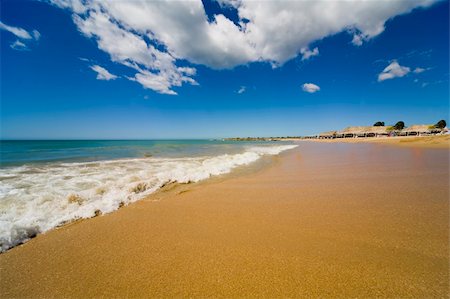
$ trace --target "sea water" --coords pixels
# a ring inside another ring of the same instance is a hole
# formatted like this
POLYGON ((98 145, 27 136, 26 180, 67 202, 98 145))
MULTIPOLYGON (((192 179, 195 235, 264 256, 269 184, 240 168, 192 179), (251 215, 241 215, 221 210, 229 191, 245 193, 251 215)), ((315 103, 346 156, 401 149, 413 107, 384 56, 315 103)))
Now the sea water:
POLYGON ((110 141, 99 140, 78 141, 0 141, 0 253, 28 240, 38 234, 74 220, 112 212, 122 206, 139 200, 161 188, 168 183, 185 183, 196 182, 215 176, 228 173, 238 166, 248 165, 267 155, 276 155, 281 152, 295 147, 295 145, 277 142, 239 142, 216 140, 188 140, 110 141))

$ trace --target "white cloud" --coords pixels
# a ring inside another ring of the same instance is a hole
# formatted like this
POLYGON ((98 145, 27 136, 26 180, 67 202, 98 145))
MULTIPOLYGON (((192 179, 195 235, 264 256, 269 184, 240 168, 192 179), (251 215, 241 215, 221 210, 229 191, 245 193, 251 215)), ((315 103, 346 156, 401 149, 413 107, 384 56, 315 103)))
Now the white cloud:
POLYGON ((246 86, 241 86, 237 92, 239 94, 241 94, 245 92, 246 90, 246 86))
POLYGON ((24 51, 29 50, 29 48, 25 45, 27 44, 25 44, 19 40, 17 40, 9 46, 11 47, 11 48, 15 50, 24 51))
MULTIPOLYGON (((176 92, 170 89, 172 85, 171 85, 169 81, 166 77, 146 71, 142 71, 137 73, 134 78, 129 78, 130 80, 135 81, 141 84, 145 88, 151 89, 163 94, 174 95, 178 94, 176 92)), ((175 85, 180 87, 181 84, 175 85)))
POLYGON ((311 50, 308 48, 302 48, 300 51, 300 52, 302 55, 302 60, 307 60, 312 57, 319 55, 319 51, 317 47, 316 47, 312 50, 311 50))
MULTIPOLYGON (((409 67, 403 66, 400 65, 397 60, 393 60, 379 75, 378 73, 378 81, 380 82, 385 80, 403 77, 411 73, 418 74, 422 73, 428 70, 429 70, 429 68, 425 68, 417 67, 413 70, 409 67)), ((417 78, 416 80, 415 78, 414 82, 418 82, 417 78)))
POLYGON ((23 39, 32 39, 33 37, 25 30, 19 27, 17 27, 9 26, 0 21, 0 29, 5 30, 13 34, 17 37, 23 39))
POLYGON ((365 39, 364 35, 358 34, 354 34, 353 36, 352 43, 356 46, 361 46, 363 43, 365 39))
POLYGON ((421 73, 426 71, 427 69, 419 67, 415 68, 413 72, 417 74, 421 73))
POLYGON ((302 86, 302 90, 309 93, 314 93, 320 91, 320 87, 318 85, 311 83, 304 83, 302 86))
POLYGON ((88 37, 95 38, 100 49, 108 53, 113 61, 123 64, 136 70, 137 72, 134 77, 128 78, 139 83, 145 87, 165 94, 177 94, 170 88, 174 86, 181 86, 183 82, 194 84, 198 83, 189 76, 195 75, 195 69, 188 67, 177 67, 175 64, 175 59, 170 53, 158 50, 152 45, 147 44, 143 37, 137 34, 122 28, 117 24, 104 12, 98 12, 94 10, 89 12, 86 16, 75 15, 74 20, 81 32, 88 37))
POLYGON ((408 67, 402 66, 395 60, 394 59, 378 76, 378 81, 380 82, 385 80, 392 79, 405 76, 409 73, 410 73, 411 69, 408 67))
POLYGON ((404 1, 268 1, 241 0, 238 6, 238 11, 240 18, 250 20, 243 28, 248 42, 256 48, 257 59, 273 61, 281 64, 296 56, 302 48, 306 47, 313 42, 337 33, 350 30, 358 34, 361 42, 371 39, 384 31, 385 22, 394 16, 408 12, 417 7, 429 5, 436 1, 423 0, 404 1))
POLYGON ((32 31, 31 34, 23 28, 11 26, 7 25, 0 21, 0 29, 3 30, 7 31, 15 35, 18 39, 10 45, 11 49, 22 51, 26 50, 30 50, 25 42, 26 41, 34 40, 36 41, 40 39, 40 35, 39 31, 35 30, 32 31))
POLYGON ((70 0, 49 0, 59 7, 71 10, 74 14, 74 20, 80 31, 88 37, 96 39, 100 49, 108 53, 113 61, 129 66, 137 72, 133 79, 146 87, 162 93, 174 94, 173 87, 180 86, 184 83, 197 84, 192 77, 196 74, 193 67, 189 72, 179 68, 180 61, 203 65, 216 69, 225 69, 252 62, 265 61, 276 67, 301 54, 303 59, 307 59, 318 54, 318 49, 309 50, 309 45, 318 40, 343 31, 347 31, 353 34, 353 44, 358 45, 384 32, 386 21, 398 15, 410 12, 413 8, 429 6, 439 0, 391 1, 265 1, 243 0, 218 0, 221 5, 235 8, 239 17, 239 25, 219 13, 209 21, 201 0, 179 1, 154 1, 136 0, 132 1, 70 0))
POLYGON ((0 29, 7 31, 13 34, 17 37, 21 39, 29 40, 33 39, 35 40, 39 40, 40 36, 40 35, 39 31, 35 30, 33 30, 31 34, 23 28, 11 26, 7 25, 0 21, 0 29))
POLYGON ((83 0, 48 0, 52 3, 62 8, 67 8, 71 10, 76 13, 80 14, 86 12, 87 8, 87 6, 81 2, 83 0))
POLYGON ((96 79, 101 80, 105 80, 107 81, 115 79, 119 77, 115 75, 110 73, 109 71, 102 67, 98 65, 93 65, 89 67, 97 73, 97 75, 96 79))
POLYGON ((40 39, 41 35, 39 31, 35 30, 33 30, 32 33, 33 37, 36 41, 40 39))

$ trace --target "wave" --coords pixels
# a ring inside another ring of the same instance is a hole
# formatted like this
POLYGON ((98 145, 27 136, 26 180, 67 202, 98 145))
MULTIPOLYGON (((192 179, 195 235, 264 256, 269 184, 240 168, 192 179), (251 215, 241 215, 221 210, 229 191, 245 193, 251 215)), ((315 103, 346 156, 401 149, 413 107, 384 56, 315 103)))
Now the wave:
POLYGON ((84 218, 90 218, 99 214, 105 214, 143 198, 170 183, 184 183, 197 182, 215 176, 228 173, 234 168, 254 162, 265 155, 276 155, 283 151, 296 147, 296 145, 281 145, 277 146, 256 146, 248 148, 242 153, 190 158, 147 158, 125 159, 96 162, 74 163, 51 163, 43 165, 27 165, 0 169, 0 253, 28 240, 33 237, 68 222, 84 218))

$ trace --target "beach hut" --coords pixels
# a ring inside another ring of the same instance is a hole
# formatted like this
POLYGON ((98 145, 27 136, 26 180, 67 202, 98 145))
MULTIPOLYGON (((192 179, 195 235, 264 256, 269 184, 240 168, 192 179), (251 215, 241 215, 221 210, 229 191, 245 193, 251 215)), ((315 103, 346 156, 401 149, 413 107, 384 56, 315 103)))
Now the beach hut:
POLYGON ((321 139, 331 139, 335 138, 336 134, 336 131, 327 131, 329 132, 324 132, 319 134, 318 138, 321 139))
POLYGON ((355 138, 359 137, 361 138, 368 137, 389 136, 388 127, 382 126, 357 126, 355 127, 348 127, 341 131, 337 132, 336 136, 340 136, 343 138, 355 138))
POLYGON ((409 127, 402 130, 399 135, 402 136, 421 136, 426 135, 437 134, 442 132, 442 129, 438 128, 436 128, 432 125, 413 125, 409 127))
POLYGON ((386 126, 373 126, 369 127, 366 133, 366 137, 385 137, 390 136, 390 127, 386 126))
POLYGON ((338 132, 339 134, 342 138, 351 138, 358 137, 358 135, 361 135, 364 130, 365 127, 359 126, 355 126, 351 127, 348 127, 338 132))
POLYGON ((434 135, 439 134, 443 134, 447 132, 448 132, 448 128, 445 128, 447 127, 440 129, 442 128, 438 128, 434 127, 429 129, 430 130, 430 134, 434 135))
POLYGON ((338 135, 342 136, 342 138, 355 138, 360 137, 358 138, 370 137, 389 136, 388 126, 354 126, 352 127, 348 127, 341 131, 337 132, 337 136, 338 135))
POLYGON ((315 139, 319 138, 319 135, 307 135, 309 136, 304 136, 300 138, 302 139, 315 139))

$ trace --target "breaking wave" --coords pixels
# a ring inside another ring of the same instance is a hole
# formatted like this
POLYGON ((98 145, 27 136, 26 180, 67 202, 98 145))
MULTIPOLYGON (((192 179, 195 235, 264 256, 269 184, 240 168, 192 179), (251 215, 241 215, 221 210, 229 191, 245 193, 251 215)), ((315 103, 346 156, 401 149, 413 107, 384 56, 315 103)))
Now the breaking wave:
POLYGON ((265 155, 276 155, 283 151, 296 147, 296 145, 279 145, 275 146, 256 146, 248 148, 242 153, 203 157, 185 158, 143 158, 112 160, 99 162, 67 163, 56 162, 38 165, 27 165, 0 169, 0 252, 3 252, 30 239, 38 234, 74 220, 112 212, 123 206, 139 200, 172 182, 182 183, 197 182, 213 176, 229 173, 234 168, 254 162, 265 155))

